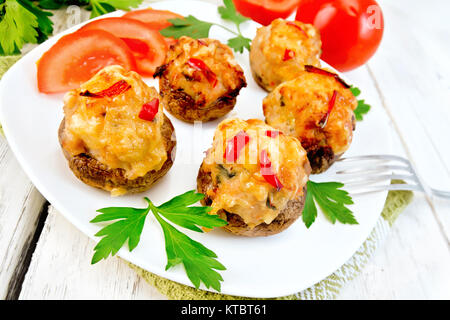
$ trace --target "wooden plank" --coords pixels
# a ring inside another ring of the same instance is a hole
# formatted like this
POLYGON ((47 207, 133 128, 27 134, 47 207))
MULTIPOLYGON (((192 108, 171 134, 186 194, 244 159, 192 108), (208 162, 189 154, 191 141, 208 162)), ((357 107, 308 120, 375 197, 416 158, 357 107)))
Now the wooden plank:
POLYGON ((33 243, 33 239, 39 223, 40 213, 43 207, 45 200, 31 183, 18 164, 7 144, 4 138, 0 135, 0 250, 0 299, 13 298, 16 296, 21 284, 22 279, 27 267, 27 260, 29 260, 29 249, 33 243))
POLYGON ((50 207, 49 214, 24 281, 19 299, 167 299, 153 287, 148 284, 131 269, 125 261, 115 257, 102 261, 94 265, 90 263, 95 243, 69 223, 63 216, 50 207))
POLYGON ((394 225, 383 244, 379 247, 360 275, 346 285, 341 292, 338 299, 450 299, 450 257, 446 243, 440 235, 439 228, 428 205, 421 195, 416 195, 415 199, 411 205, 403 212, 394 225))
MULTIPOLYGON (((448 85, 450 78, 450 64, 447 58, 450 54, 450 46, 447 41, 450 35, 445 14, 450 8, 450 2, 442 0, 436 1, 432 7, 425 2, 400 0, 395 2, 389 1, 379 1, 383 7, 386 23, 386 31, 380 48, 368 65, 384 104, 391 115, 399 131, 408 153, 425 181, 432 187, 450 190, 450 151, 445 142, 450 133, 448 123, 450 119, 450 89, 448 85)), ((440 231, 450 244, 450 202, 435 201, 431 203, 433 212, 440 226, 440 231)))
MULTIPOLYGON (((450 258, 445 237, 441 234, 439 225, 435 218, 429 205, 422 194, 416 193, 414 202, 404 211, 394 225, 384 244, 380 245, 374 256, 359 276, 345 286, 338 299, 447 299, 450 295, 450 276, 448 272, 450 265, 450 258), (432 252, 428 248, 433 248, 432 252)), ((346 74, 356 85, 360 85, 369 103, 374 108, 384 108, 382 98, 379 94, 375 81, 369 72, 366 66, 346 74)), ((403 147, 400 137, 395 135, 392 142, 396 154, 406 157, 407 155, 403 147)), ((391 121, 391 127, 395 130, 395 124, 391 121)))

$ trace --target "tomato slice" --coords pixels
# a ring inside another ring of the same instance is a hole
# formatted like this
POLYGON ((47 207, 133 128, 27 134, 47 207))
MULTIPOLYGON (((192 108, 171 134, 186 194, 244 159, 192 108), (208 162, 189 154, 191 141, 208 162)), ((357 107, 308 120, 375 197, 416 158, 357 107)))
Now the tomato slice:
POLYGON ((263 25, 269 25, 274 19, 279 18, 287 18, 295 9, 301 0, 233 0, 236 8, 241 14, 263 25))
POLYGON ((136 60, 137 71, 142 75, 147 76, 152 76, 158 66, 160 66, 164 61, 167 49, 166 43, 158 31, 152 29, 145 24, 136 20, 118 17, 111 17, 92 21, 79 30, 103 30, 109 32, 115 36, 122 39, 128 46, 131 50, 136 60))
POLYGON ((148 8, 148 9, 135 10, 127 12, 122 17, 132 19, 138 20, 146 24, 153 29, 158 30, 163 29, 172 25, 168 20, 169 19, 184 18, 180 15, 170 11, 162 10, 156 10, 148 8))
POLYGON ((88 80, 100 70, 109 65, 121 65, 127 70, 136 70, 135 61, 132 52, 123 41, 107 32, 99 30, 87 30, 73 33, 65 36, 58 40, 56 44, 43 54, 37 65, 37 79, 39 91, 45 93, 53 93, 66 91, 77 88, 83 83, 88 80))
MULTIPOLYGON (((172 25, 168 20, 169 19, 183 18, 183 16, 170 11, 162 10, 157 10, 149 8, 147 9, 135 10, 125 13, 122 17, 140 21, 146 24, 151 28, 159 31, 163 29, 172 25)), ((173 38, 169 37, 164 38, 168 47, 169 47, 177 42, 177 40, 173 38)))

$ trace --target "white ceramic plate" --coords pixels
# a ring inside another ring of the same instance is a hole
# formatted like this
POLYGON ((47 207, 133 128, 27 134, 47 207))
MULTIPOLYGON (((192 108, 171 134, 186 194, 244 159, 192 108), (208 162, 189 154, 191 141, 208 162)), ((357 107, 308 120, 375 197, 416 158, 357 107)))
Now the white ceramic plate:
MULTIPOLYGON (((176 195, 195 188, 197 172, 205 150, 210 146, 214 130, 219 121, 203 124, 203 130, 177 120, 169 115, 175 127, 178 140, 176 161, 168 174, 149 191, 142 194, 113 198, 108 193, 90 187, 77 180, 69 169, 58 142, 57 129, 63 117, 62 102, 63 94, 46 95, 38 92, 36 80, 36 62, 62 35, 75 31, 77 26, 50 39, 26 55, 6 73, 0 84, 0 119, 10 146, 27 174, 38 189, 67 219, 88 236, 98 241, 94 235, 100 226, 88 223, 96 214, 97 209, 110 206, 145 206, 142 196, 147 196, 157 204, 163 203, 176 195)), ((221 230, 200 234, 187 230, 183 231, 218 254, 219 260, 228 268, 223 274, 222 293, 253 297, 273 297, 296 293, 325 278, 347 261, 368 236, 380 215, 387 193, 379 193, 353 199, 356 203, 351 207, 360 225, 331 224, 321 213, 309 231, 300 219, 287 230, 277 235, 265 238, 246 238, 234 236, 221 230)), ((165 272, 166 256, 162 231, 154 218, 149 216, 138 247, 131 253, 126 249, 120 250, 119 256, 155 274, 188 285, 192 285, 180 265, 165 272)), ((353 144, 346 155, 385 153, 391 152, 391 136, 387 118, 380 106, 374 106, 363 122, 358 122, 353 144)), ((239 95, 235 109, 227 117, 254 118, 263 119, 262 100, 266 94, 254 81, 249 70, 248 53, 235 55, 245 73, 248 85, 239 95)), ((204 2, 179 0, 154 3, 151 7, 170 10, 183 15, 191 14, 202 20, 222 23, 215 6, 204 2)), ((217 27, 213 27, 209 36, 225 42, 231 35, 217 27)), ((243 33, 250 38, 254 37, 258 24, 247 21, 242 27, 243 33)), ((317 181, 331 179, 330 172, 312 178, 317 181)), ((154 80, 147 79, 148 84, 158 86, 154 80)), ((122 12, 114 12, 108 16, 120 16, 122 12)))

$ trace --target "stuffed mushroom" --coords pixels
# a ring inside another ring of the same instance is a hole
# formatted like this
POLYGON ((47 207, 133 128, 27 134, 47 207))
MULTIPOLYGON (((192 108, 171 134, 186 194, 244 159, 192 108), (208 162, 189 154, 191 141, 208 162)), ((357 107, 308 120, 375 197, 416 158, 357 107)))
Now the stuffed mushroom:
POLYGON ((307 152, 313 173, 320 173, 324 171, 350 147, 355 127, 355 118, 353 110, 357 107, 357 100, 349 89, 348 85, 333 72, 311 66, 305 66, 306 70, 293 80, 281 84, 263 100, 263 109, 267 124, 287 134, 298 138, 304 148, 307 152))
POLYGON ((209 121, 223 116, 233 109, 238 95, 241 89, 246 86, 246 80, 242 69, 235 60, 231 49, 217 40, 209 39, 194 39, 184 36, 169 48, 164 65, 160 66, 155 73, 153 77, 159 77, 159 89, 166 109, 177 118, 187 122, 204 121, 209 121))
POLYGON ((296 21, 288 21, 281 19, 275 19, 269 26, 258 28, 256 36, 251 43, 250 58, 250 64, 253 76, 256 82, 264 89, 270 92, 277 86, 285 81, 292 80, 304 69, 304 65, 309 65, 320 66, 321 43, 319 31, 313 26, 296 21))
POLYGON ((305 151, 297 139, 287 136, 267 125, 261 120, 251 119, 246 121, 238 119, 227 119, 220 123, 215 133, 212 146, 207 152, 198 174, 197 183, 197 190, 206 195, 202 203, 212 207, 211 214, 217 214, 229 223, 223 228, 233 233, 245 236, 266 236, 278 233, 286 229, 301 215, 304 205, 306 193, 306 185, 310 171, 310 167, 305 151))
POLYGON ((171 168, 175 152, 175 140, 174 129, 169 119, 164 115, 159 95, 155 89, 147 86, 137 73, 127 71, 119 66, 110 66, 103 69, 78 89, 68 92, 64 99, 64 117, 59 130, 59 140, 65 156, 74 175, 88 185, 108 191, 115 196, 131 192, 140 192, 147 189, 171 168))

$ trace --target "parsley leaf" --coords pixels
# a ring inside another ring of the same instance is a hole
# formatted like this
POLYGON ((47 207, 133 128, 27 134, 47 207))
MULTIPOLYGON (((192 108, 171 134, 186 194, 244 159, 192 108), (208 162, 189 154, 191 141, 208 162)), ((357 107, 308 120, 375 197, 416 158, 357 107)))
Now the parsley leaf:
POLYGON ((213 24, 208 22, 202 21, 198 19, 191 15, 184 18, 169 19, 168 21, 173 25, 161 30, 160 33, 165 37, 172 37, 177 39, 184 35, 196 39, 203 38, 207 38, 209 34, 210 29, 213 24))
POLYGON ((358 100, 358 104, 356 109, 354 111, 355 116, 356 120, 360 121, 363 120, 363 115, 368 113, 371 107, 370 105, 366 104, 364 100, 358 100))
POLYGON ((112 12, 118 9, 123 10, 130 10, 131 8, 135 8, 139 6, 139 5, 144 0, 89 0, 92 7, 90 18, 93 18, 107 13, 112 12))
POLYGON ((150 209, 141 209, 121 207, 111 207, 98 210, 96 211, 102 213, 89 222, 94 223, 116 220, 119 220, 105 227, 95 234, 95 236, 103 237, 95 247, 94 249, 95 253, 92 259, 91 263, 94 264, 98 262, 102 259, 106 259, 110 255, 114 256, 128 239, 128 245, 130 253, 139 243, 145 220, 150 209))
MULTIPOLYGON (((356 109, 354 111, 355 117, 357 121, 362 121, 363 119, 363 115, 367 114, 369 111, 371 107, 370 105, 366 104, 364 100, 358 100, 358 104, 356 109)), ((350 90, 355 97, 357 97, 359 96, 361 92, 359 88, 352 86, 351 85, 350 90)))
POLYGON ((185 269, 187 275, 196 288, 199 288, 201 282, 203 282, 207 288, 211 287, 220 292, 220 281, 224 281, 222 277, 216 270, 227 270, 222 264, 216 260, 217 256, 214 252, 210 250, 198 242, 193 240, 184 234, 180 232, 162 218, 159 214, 155 213, 156 218, 160 224, 163 230, 166 246, 167 261, 166 270, 178 264, 182 263, 185 269))
POLYGON ((192 190, 178 196, 158 207, 158 212, 168 220, 182 227, 199 232, 203 231, 196 226, 199 225, 208 228, 218 227, 226 225, 226 221, 222 220, 216 215, 207 214, 210 212, 211 208, 207 206, 195 207, 188 207, 204 198, 204 194, 196 193, 192 190))
POLYGON ((234 4, 232 0, 223 0, 224 6, 219 6, 218 11, 222 19, 227 20, 234 22, 237 26, 238 28, 241 23, 251 19, 242 16, 240 13, 237 12, 234 4))
POLYGON ((31 12, 14 0, 6 0, 4 3, 0 4, 0 12, 4 12, 2 19, 0 22, 0 33, 2 36, 0 39, 0 48, 3 54, 8 55, 14 54, 23 47, 25 43, 37 43, 38 32, 35 30, 38 26, 38 18, 31 12))
POLYGON ((16 1, 26 9, 36 16, 38 24, 37 29, 38 34, 37 41, 39 44, 48 39, 48 36, 52 34, 53 30, 53 22, 48 18, 54 14, 42 10, 35 6, 31 1, 25 0, 18 0, 16 1))
POLYGON ((359 88, 352 85, 349 89, 355 97, 359 96, 361 92, 359 88))
POLYGON ((209 36, 210 28, 214 25, 222 28, 236 36, 230 39, 229 39, 227 44, 235 51, 238 52, 243 53, 244 49, 250 50, 250 44, 252 40, 243 36, 240 30, 240 24, 245 21, 249 20, 249 19, 239 14, 236 9, 232 0, 224 0, 224 6, 218 7, 219 14, 221 15, 222 19, 234 22, 237 27, 237 32, 232 30, 225 26, 218 24, 200 20, 191 15, 184 18, 171 19, 167 20, 173 25, 159 31, 165 37, 172 37, 177 39, 183 36, 188 36, 195 39, 206 38, 209 36))
POLYGON ((245 48, 250 51, 250 47, 251 39, 246 38, 240 35, 236 37, 229 39, 227 44, 229 44, 227 45, 236 51, 236 52, 243 53, 244 49, 245 48))
POLYGON ((149 212, 152 212, 156 219, 160 224, 164 234, 167 258, 166 270, 178 264, 183 264, 187 275, 197 289, 203 282, 207 288, 211 287, 220 292, 220 281, 224 281, 221 276, 216 270, 225 270, 224 266, 216 260, 217 256, 214 252, 208 249, 198 242, 179 231, 165 219, 179 226, 198 232, 204 232, 198 227, 211 228, 224 226, 228 223, 215 215, 209 215, 210 207, 192 206, 205 196, 192 190, 178 196, 157 207, 148 198, 144 198, 149 205, 144 209, 125 207, 111 207, 98 210, 101 214, 94 218, 90 223, 97 223, 111 221, 116 221, 101 229, 96 235, 102 238, 94 249, 95 253, 92 259, 92 264, 117 253, 126 241, 131 252, 139 243, 145 220, 149 212))
POLYGON ((345 185, 337 182, 329 182, 317 183, 312 181, 308 181, 307 186, 307 193, 302 218, 307 228, 311 226, 317 216, 317 209, 315 204, 317 203, 325 215, 333 224, 338 221, 344 224, 358 224, 351 210, 346 207, 346 205, 354 204, 347 191, 340 189, 345 185))

